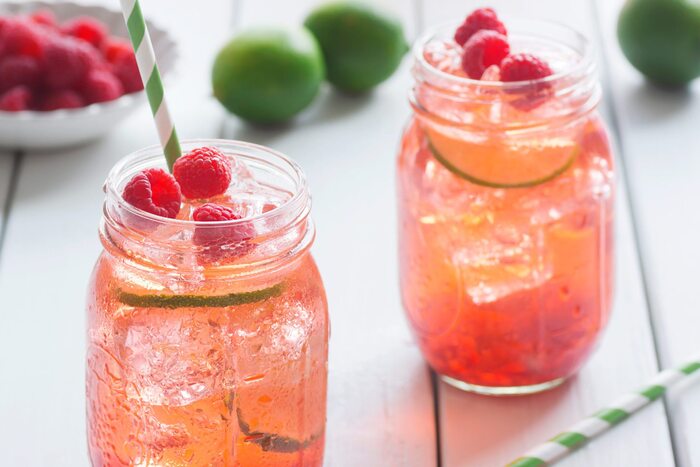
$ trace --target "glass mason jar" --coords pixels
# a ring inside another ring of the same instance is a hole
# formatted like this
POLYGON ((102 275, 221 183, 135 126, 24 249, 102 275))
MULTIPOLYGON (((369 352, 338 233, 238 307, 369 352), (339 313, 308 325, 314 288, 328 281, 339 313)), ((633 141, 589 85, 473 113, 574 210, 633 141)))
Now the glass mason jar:
POLYGON ((460 70, 460 49, 451 38, 457 25, 436 29, 419 41, 414 50, 414 86, 409 96, 414 113, 404 133, 397 162, 401 298, 416 340, 429 364, 447 382, 462 389, 487 394, 522 394, 552 388, 577 371, 589 356, 608 320, 613 286, 613 161, 604 124, 596 111, 601 94, 589 44, 580 34, 558 24, 543 22, 515 21, 508 23, 511 52, 530 52, 546 59, 555 73, 539 80, 504 83, 498 80, 498 68, 487 70, 483 80, 468 79, 460 70))
MULTIPOLYGON (((90 458, 93 466, 259 466, 321 466, 323 454, 326 404, 328 326, 327 305, 322 280, 309 250, 314 240, 309 194, 302 170, 287 157, 264 147, 232 141, 215 140, 183 142, 183 150, 213 145, 232 158, 236 188, 228 200, 259 213, 245 219, 201 224, 189 220, 161 218, 132 207, 120 196, 124 186, 134 174, 146 168, 166 166, 159 147, 150 147, 125 157, 112 169, 105 186, 106 197, 100 235, 104 250, 96 263, 88 295, 87 414, 90 458), (227 231, 255 231, 254 237, 241 244, 197 245, 193 238, 205 231, 212 237, 227 231), (219 260, 226 251, 237 251, 232 260, 219 260)), ((187 219, 192 206, 184 205, 180 213, 187 219)))

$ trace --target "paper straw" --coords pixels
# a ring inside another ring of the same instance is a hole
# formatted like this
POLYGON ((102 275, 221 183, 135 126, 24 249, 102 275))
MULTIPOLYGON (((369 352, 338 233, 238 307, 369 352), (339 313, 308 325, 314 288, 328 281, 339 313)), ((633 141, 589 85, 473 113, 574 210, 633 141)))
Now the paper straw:
POLYGON ((170 170, 177 159, 182 153, 173 122, 165 99, 164 90, 152 43, 144 17, 138 0, 121 0, 122 9, 128 32, 136 54, 136 59, 147 97, 152 111, 162 147, 170 170))
POLYGON ((623 395, 606 408, 599 411, 593 415, 580 421, 550 440, 532 449, 511 463, 506 467, 538 467, 550 465, 566 456, 596 436, 607 431, 644 407, 662 396, 669 389, 700 369, 700 356, 685 364, 674 369, 668 369, 660 372, 651 379, 647 386, 637 391, 623 395))

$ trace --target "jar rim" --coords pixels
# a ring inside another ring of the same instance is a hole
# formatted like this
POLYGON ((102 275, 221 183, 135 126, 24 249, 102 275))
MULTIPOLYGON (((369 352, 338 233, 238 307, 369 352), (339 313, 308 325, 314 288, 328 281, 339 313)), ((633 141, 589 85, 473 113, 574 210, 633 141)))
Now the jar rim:
POLYGON ((579 45, 578 49, 570 44, 569 45, 580 54, 574 65, 557 71, 548 76, 532 80, 513 81, 509 82, 495 81, 484 81, 463 76, 455 75, 439 69, 433 65, 425 58, 424 49, 428 43, 447 32, 456 30, 460 23, 453 21, 441 23, 429 29, 418 38, 413 47, 412 52, 415 63, 420 66, 421 70, 442 81, 462 88, 475 87, 486 89, 496 89, 504 91, 548 83, 553 83, 578 74, 586 75, 594 71, 593 47, 585 35, 575 29, 555 21, 536 19, 507 18, 504 22, 509 25, 509 34, 514 33, 519 36, 545 39, 556 41, 556 37, 536 32, 549 30, 553 32, 569 36, 579 45))
MULTIPOLYGON (((263 222, 291 211, 302 211, 309 208, 311 200, 306 177, 302 169, 294 160, 282 153, 262 145, 235 140, 201 138, 181 140, 182 148, 190 147, 215 146, 223 152, 244 160, 253 161, 274 168, 288 176, 294 184, 294 191, 291 197, 271 210, 240 219, 232 220, 207 222, 206 227, 234 226, 254 222, 263 222), (254 154, 261 153, 281 165, 275 164, 254 154)), ((201 223, 191 220, 168 218, 153 214, 134 206, 126 201, 119 190, 120 182, 131 173, 163 164, 165 160, 160 145, 151 145, 133 152, 122 158, 113 166, 108 175, 103 188, 107 196, 115 200, 118 206, 130 214, 157 223, 192 228, 196 225, 201 227, 201 223)))

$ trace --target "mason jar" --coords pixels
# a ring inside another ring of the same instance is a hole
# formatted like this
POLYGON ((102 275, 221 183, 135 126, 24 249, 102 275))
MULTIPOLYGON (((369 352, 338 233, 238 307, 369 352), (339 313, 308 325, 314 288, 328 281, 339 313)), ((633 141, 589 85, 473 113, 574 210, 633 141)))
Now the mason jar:
POLYGON ((104 249, 95 265, 87 300, 87 417, 90 458, 93 466, 161 465, 174 466, 258 466, 322 466, 326 405, 327 359, 329 328, 324 286, 310 251, 314 238, 314 227, 310 217, 310 198, 304 174, 290 158, 264 147, 235 141, 199 140, 183 142, 184 151, 203 146, 215 146, 231 159, 235 182, 233 193, 221 195, 223 203, 239 203, 239 208, 252 214, 242 219, 201 224, 187 219, 189 206, 184 205, 177 219, 159 217, 131 206, 121 196, 124 187, 134 174, 148 168, 166 166, 160 147, 150 147, 133 153, 116 164, 106 180, 104 209, 99 233, 104 249), (243 244, 235 239, 213 245, 196 242, 196 235, 238 231, 254 232, 243 244))
POLYGON ((416 340, 427 362, 445 381, 461 389, 487 394, 515 394, 535 392, 556 386, 579 369, 592 352, 608 320, 613 288, 613 235, 614 167, 606 128, 597 111, 601 95, 589 42, 580 34, 559 24, 531 21, 509 22, 510 53, 529 52, 547 60, 553 69, 552 75, 531 81, 501 82, 498 68, 487 69, 482 80, 469 79, 459 71, 460 48, 452 39, 456 24, 435 29, 423 37, 414 48, 414 84, 409 97, 414 113, 404 132, 397 160, 400 278, 402 301, 416 340))

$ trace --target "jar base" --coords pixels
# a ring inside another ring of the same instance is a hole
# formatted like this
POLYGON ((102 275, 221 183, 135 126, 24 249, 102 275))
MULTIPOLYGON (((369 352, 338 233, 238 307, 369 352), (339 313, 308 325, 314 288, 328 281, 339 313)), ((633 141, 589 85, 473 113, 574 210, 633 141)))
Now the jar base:
POLYGON ((542 383, 524 386, 485 386, 477 385, 461 381, 444 375, 438 374, 441 380, 450 385, 463 391, 490 396, 512 396, 533 394, 549 390, 561 385, 566 379, 565 377, 559 378, 542 383))

